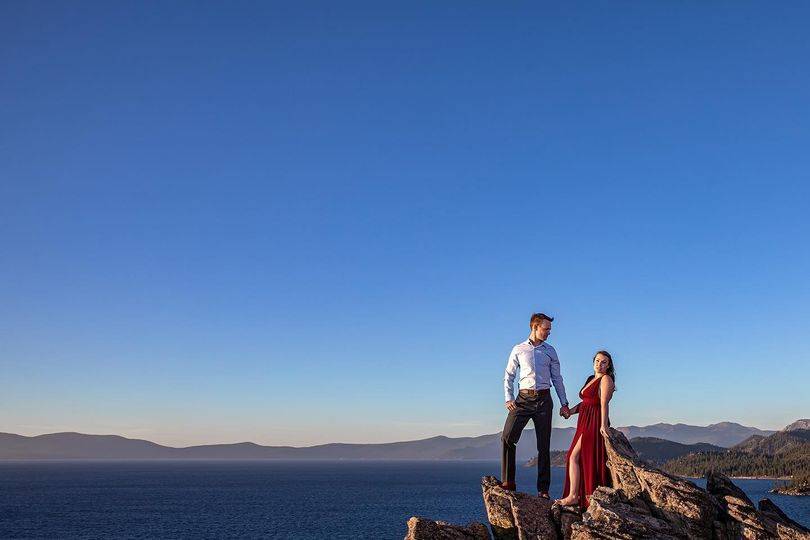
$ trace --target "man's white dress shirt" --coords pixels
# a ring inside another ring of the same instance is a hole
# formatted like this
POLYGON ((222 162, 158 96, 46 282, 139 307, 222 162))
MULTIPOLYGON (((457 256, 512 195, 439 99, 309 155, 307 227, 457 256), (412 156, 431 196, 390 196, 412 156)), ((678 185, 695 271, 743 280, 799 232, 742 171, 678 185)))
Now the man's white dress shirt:
POLYGON ((562 406, 568 404, 563 381, 560 371, 560 364, 555 348, 544 341, 535 346, 529 339, 514 346, 510 354, 505 372, 504 381, 505 401, 514 400, 513 382, 518 370, 520 370, 519 389, 543 390, 548 389, 553 385, 562 406))

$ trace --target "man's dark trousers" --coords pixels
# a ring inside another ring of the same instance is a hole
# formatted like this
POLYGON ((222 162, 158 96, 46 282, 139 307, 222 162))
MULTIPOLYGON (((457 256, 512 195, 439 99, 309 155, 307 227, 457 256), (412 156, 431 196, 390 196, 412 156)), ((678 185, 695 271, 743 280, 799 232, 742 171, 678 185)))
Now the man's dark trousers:
POLYGON ((502 435, 502 465, 501 476, 502 482, 514 484, 515 480, 516 452, 516 446, 522 432, 529 420, 533 420, 535 430, 538 454, 537 475, 537 492, 548 492, 550 483, 550 439, 553 407, 551 395, 549 390, 537 390, 535 396, 524 390, 519 392, 515 401, 516 409, 508 413, 502 435))

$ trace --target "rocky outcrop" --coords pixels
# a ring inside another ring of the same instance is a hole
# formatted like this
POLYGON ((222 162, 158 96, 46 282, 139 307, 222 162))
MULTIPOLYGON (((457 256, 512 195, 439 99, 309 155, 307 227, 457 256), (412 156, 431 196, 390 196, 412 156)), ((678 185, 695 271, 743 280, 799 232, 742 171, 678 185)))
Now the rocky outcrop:
POLYGON ((785 427, 782 431, 806 430, 810 430, 810 419, 800 419, 785 427))
POLYGON ((711 473, 707 474, 707 491, 713 495, 720 505, 721 522, 725 527, 726 538, 762 539, 785 538, 793 539, 810 538, 810 531, 789 518, 769 499, 762 499, 758 510, 744 492, 723 475, 711 473))
POLYGON ((480 523, 473 523, 467 526, 462 526, 454 525, 439 521, 434 521, 425 519, 418 517, 411 517, 408 522, 408 532, 404 540, 491 540, 487 527, 480 523))
POLYGON ((804 483, 805 484, 782 486, 784 487, 777 487, 770 490, 769 492, 783 495, 798 496, 810 496, 810 484, 804 483))
MULTIPOLYGON (((503 490, 495 477, 482 478, 483 499, 494 540, 555 539, 568 540, 623 539, 690 539, 701 538, 718 540, 747 539, 810 539, 810 532, 786 516, 767 498, 756 508, 746 495, 725 476, 714 474, 707 475, 707 491, 687 480, 671 475, 639 459, 629 442, 621 432, 611 428, 606 444, 612 486, 599 488, 591 495, 588 508, 582 513, 579 508, 554 506, 547 500, 527 494, 503 490)), ((446 536, 421 536, 417 538, 457 538, 446 536)))
POLYGON ((794 521, 790 518, 777 506, 769 499, 765 498, 759 502, 759 510, 764 514, 777 523, 777 531, 781 526, 785 531, 787 535, 789 530, 796 530, 806 534, 810 533, 810 530, 794 521))
POLYGON ((582 521, 582 515, 578 507, 568 507, 557 505, 552 505, 551 514, 557 530, 559 538, 570 538, 573 525, 582 521))
POLYGON ((576 540, 611 538, 702 538, 722 540, 742 538, 751 539, 810 538, 804 528, 788 519, 778 520, 755 507, 744 493, 725 476, 714 474, 707 475, 707 491, 689 481, 666 473, 640 460, 626 438, 617 431, 611 429, 606 445, 613 486, 599 488, 593 495, 580 523, 572 525, 570 538, 576 540))
POLYGON ((621 496, 641 512, 647 512, 651 515, 668 523, 676 530, 681 531, 690 537, 711 538, 713 525, 716 515, 716 505, 709 494, 689 481, 669 474, 639 459, 632 447, 622 433, 611 429, 606 444, 608 454, 608 464, 611 474, 614 489, 622 491, 621 496))
POLYGON ((550 500, 524 493, 508 491, 501 488, 497 479, 491 476, 482 478, 482 487, 484 503, 495 540, 506 540, 517 539, 521 540, 548 539, 557 539, 557 527, 550 514, 552 504, 550 500))
POLYGON ((598 538, 624 539, 629 540, 640 538, 673 539, 683 537, 671 523, 653 515, 646 506, 637 504, 633 501, 627 499, 621 491, 600 486, 591 496, 588 511, 583 514, 580 522, 572 525, 570 535, 563 538, 579 540, 598 538))
POLYGON ((744 492, 723 475, 710 473, 707 476, 707 491, 713 495, 720 505, 722 521, 725 526, 726 536, 734 538, 749 538, 753 539, 778 537, 776 526, 772 519, 759 512, 744 492))

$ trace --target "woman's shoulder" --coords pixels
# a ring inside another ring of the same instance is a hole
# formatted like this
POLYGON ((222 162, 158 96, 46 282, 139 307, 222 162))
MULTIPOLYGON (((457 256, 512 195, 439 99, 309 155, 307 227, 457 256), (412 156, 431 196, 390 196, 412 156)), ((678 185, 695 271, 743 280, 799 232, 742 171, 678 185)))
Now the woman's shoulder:
POLYGON ((606 388, 612 387, 616 385, 612 376, 608 374, 605 374, 600 377, 600 381, 599 383, 601 387, 606 388))

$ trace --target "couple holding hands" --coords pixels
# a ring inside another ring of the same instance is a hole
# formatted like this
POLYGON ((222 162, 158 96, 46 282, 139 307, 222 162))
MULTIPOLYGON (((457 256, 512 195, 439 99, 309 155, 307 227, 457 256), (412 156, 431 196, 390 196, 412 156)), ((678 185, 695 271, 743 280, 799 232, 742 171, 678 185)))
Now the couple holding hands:
POLYGON ((534 424, 538 450, 537 487, 539 497, 549 499, 550 471, 550 441, 553 407, 549 388, 553 385, 561 404, 559 414, 567 419, 578 413, 577 429, 566 457, 566 475, 562 499, 555 501, 563 506, 579 505, 581 509, 587 508, 590 496, 597 487, 610 484, 604 439, 609 426, 609 402, 614 391, 615 373, 611 356, 607 351, 598 351, 593 358, 593 375, 589 375, 579 393, 580 403, 569 408, 557 353, 547 341, 554 318, 542 313, 531 315, 529 339, 514 346, 510 354, 504 377, 506 407, 509 411, 502 434, 502 464, 501 468, 502 488, 515 491, 515 474, 516 446, 522 431, 531 418, 534 424), (514 397, 514 378, 520 370, 518 397, 514 397))

